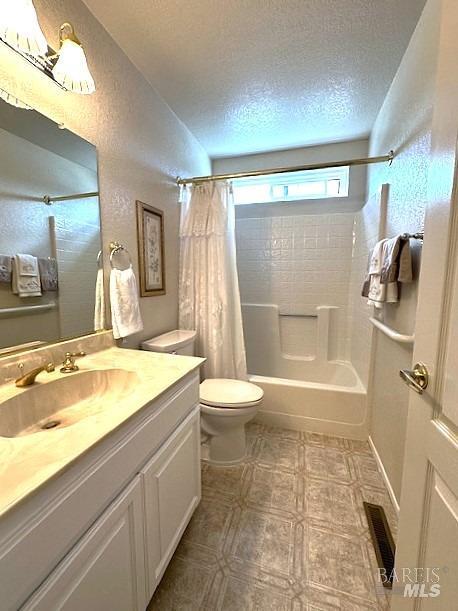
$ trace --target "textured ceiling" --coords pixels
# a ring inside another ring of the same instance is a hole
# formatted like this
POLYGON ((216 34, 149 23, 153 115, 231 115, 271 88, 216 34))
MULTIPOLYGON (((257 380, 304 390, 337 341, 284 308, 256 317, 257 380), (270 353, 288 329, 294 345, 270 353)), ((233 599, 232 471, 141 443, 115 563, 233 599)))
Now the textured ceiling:
POLYGON ((139 69, 200 141, 212 158, 358 138, 367 136, 419 18, 426 0, 135 0, 127 3, 123 0, 85 0, 86 4, 139 69))

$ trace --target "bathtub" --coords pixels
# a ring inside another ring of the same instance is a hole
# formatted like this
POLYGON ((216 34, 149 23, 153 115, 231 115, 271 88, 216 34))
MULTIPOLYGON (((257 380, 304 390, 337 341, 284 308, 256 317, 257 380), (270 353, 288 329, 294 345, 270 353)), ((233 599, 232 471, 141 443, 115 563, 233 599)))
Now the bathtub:
POLYGON ((335 351, 333 330, 337 320, 337 308, 330 306, 319 306, 302 314, 298 312, 294 315, 315 318, 316 330, 316 344, 311 351, 313 355, 301 356, 285 354, 282 350, 280 323, 282 313, 276 304, 243 304, 242 308, 249 377, 250 381, 260 386, 264 391, 264 398, 256 419, 264 424, 358 439, 367 439, 368 432, 367 413, 367 392, 350 362, 332 359, 332 355, 335 351))

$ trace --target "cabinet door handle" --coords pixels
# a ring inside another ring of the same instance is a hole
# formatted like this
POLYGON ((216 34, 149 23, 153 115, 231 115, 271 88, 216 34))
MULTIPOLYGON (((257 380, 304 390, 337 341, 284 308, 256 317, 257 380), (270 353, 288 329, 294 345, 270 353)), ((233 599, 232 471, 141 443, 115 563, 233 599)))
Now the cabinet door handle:
POLYGON ((429 375, 428 371, 426 367, 423 363, 418 363, 414 365, 413 370, 404 369, 400 370, 400 376, 405 383, 412 389, 419 394, 423 394, 423 391, 427 388, 429 381, 429 375))

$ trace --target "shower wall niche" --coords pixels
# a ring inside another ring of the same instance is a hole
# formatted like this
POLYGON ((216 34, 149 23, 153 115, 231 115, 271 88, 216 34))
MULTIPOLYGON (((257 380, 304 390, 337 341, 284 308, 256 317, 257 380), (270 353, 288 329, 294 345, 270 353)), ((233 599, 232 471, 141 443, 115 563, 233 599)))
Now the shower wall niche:
POLYGON ((239 279, 242 304, 270 304, 278 306, 281 352, 288 355, 305 358, 319 358, 317 309, 321 306, 334 306, 329 342, 328 355, 330 359, 347 359, 349 355, 348 324, 348 300, 352 258, 354 213, 330 213, 326 214, 309 214, 254 218, 239 218, 236 222, 237 256, 239 279))

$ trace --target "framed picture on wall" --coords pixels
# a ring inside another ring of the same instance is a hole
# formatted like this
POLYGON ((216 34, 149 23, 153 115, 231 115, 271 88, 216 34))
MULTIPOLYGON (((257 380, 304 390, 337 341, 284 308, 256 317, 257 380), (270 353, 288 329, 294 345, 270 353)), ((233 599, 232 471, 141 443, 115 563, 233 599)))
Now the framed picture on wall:
POLYGON ((142 297, 162 295, 166 294, 165 279, 164 238, 164 228, 163 211, 157 209, 137 200, 137 215, 138 245, 140 276, 140 293, 142 297))

